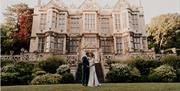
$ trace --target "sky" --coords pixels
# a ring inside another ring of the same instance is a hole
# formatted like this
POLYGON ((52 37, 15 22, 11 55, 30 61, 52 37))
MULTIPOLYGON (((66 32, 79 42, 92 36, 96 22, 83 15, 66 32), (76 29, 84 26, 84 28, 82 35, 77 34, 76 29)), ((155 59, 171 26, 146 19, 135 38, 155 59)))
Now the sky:
MULTIPOLYGON (((132 4, 137 5, 139 4, 139 1, 141 1, 141 3, 144 9, 145 21, 146 24, 150 23, 150 21, 152 18, 161 14, 170 13, 180 13, 180 0, 127 0, 132 4)), ((37 1, 39 0, 0 0, 0 23, 2 23, 4 19, 4 15, 3 17, 2 12, 4 12, 8 5, 9 6, 13 4, 20 3, 22 3, 20 2, 28 4, 30 8, 31 7, 32 8, 37 5, 37 1)), ((98 4, 100 4, 102 6, 106 5, 107 3, 111 5, 113 5, 118 1, 116 0, 96 0, 98 4)), ((70 5, 73 3, 73 4, 77 5, 77 6, 81 4, 84 0, 62 0, 65 4, 70 5)), ((42 3, 46 4, 49 0, 41 0, 42 2, 42 3)))

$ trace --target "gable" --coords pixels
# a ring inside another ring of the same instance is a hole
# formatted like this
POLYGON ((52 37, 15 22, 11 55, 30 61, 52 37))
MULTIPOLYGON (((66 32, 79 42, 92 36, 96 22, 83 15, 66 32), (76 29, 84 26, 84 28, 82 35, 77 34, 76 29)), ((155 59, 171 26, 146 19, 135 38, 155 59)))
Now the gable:
POLYGON ((96 0, 85 0, 79 7, 80 9, 85 10, 96 10, 100 9, 100 7, 96 2, 96 0))
POLYGON ((114 7, 114 9, 120 9, 124 7, 127 7, 128 5, 128 4, 127 0, 118 0, 114 7))
POLYGON ((55 7, 56 8, 63 9, 63 10, 67 9, 67 5, 66 7, 65 4, 60 0, 51 0, 43 7, 48 8, 55 7))

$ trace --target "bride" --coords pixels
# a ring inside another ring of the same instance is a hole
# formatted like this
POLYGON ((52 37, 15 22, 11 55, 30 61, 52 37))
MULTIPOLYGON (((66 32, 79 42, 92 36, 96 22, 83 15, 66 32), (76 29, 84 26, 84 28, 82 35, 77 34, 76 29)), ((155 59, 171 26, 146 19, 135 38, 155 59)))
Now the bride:
POLYGON ((92 53, 90 53, 90 57, 89 61, 90 65, 89 63, 90 70, 89 77, 88 86, 92 87, 96 86, 100 86, 100 84, 98 80, 95 68, 95 55, 92 53))

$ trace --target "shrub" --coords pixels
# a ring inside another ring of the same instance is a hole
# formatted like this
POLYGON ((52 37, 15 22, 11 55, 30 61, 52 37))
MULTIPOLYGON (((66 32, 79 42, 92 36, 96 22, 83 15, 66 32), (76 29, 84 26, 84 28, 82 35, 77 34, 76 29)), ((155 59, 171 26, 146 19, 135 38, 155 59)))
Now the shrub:
POLYGON ((62 76, 61 84, 62 83, 73 83, 74 81, 74 77, 72 73, 64 73, 62 76))
POLYGON ((49 83, 50 84, 57 84, 61 82, 62 78, 62 76, 57 74, 53 74, 49 75, 49 77, 47 79, 47 80, 49 83))
POLYGON ((18 82, 19 81, 18 78, 19 73, 11 73, 7 72, 9 73, 2 72, 1 75, 1 85, 16 85, 18 82))
POLYGON ((34 67, 34 64, 33 64, 29 62, 25 62, 21 61, 22 62, 18 62, 15 64, 16 70, 17 73, 18 71, 19 75, 18 74, 19 83, 17 84, 26 85, 24 84, 29 84, 33 77, 32 76, 32 71, 34 67))
POLYGON ((114 59, 110 60, 111 59, 107 60, 107 64, 111 65, 112 64, 120 63, 121 60, 119 59, 114 59))
POLYGON ((43 69, 39 68, 39 65, 37 64, 36 63, 32 71, 34 73, 37 71, 43 71, 43 69))
POLYGON ((107 63, 108 64, 111 66, 111 64, 126 64, 131 63, 132 59, 133 58, 124 58, 122 59, 116 59, 108 60, 107 63))
MULTIPOLYGON (((3 74, 4 78, 1 79, 4 80, 4 79, 7 80, 2 82, 9 82, 11 86, 12 85, 16 85, 22 84, 20 85, 28 84, 29 84, 29 83, 32 79, 32 70, 34 66, 34 65, 28 62, 15 62, 17 63, 7 65, 2 68, 2 72, 4 72, 3 74), (14 83, 15 84, 12 84, 11 80, 12 81, 13 79, 14 83), (5 79, 8 78, 10 79, 5 79)), ((2 84, 6 85, 5 83, 2 84)), ((7 85, 9 85, 8 83, 7 85)))
POLYGON ((176 52, 179 57, 180 55, 180 49, 176 49, 176 52))
POLYGON ((112 68, 106 75, 106 77, 107 81, 112 82, 123 82, 128 81, 130 74, 130 68, 125 64, 112 64, 111 68, 112 66, 112 68))
POLYGON ((177 78, 176 81, 180 82, 180 68, 178 69, 176 69, 176 74, 177 78))
POLYGON ((76 82, 79 82, 80 83, 82 79, 82 63, 79 63, 78 66, 76 73, 76 77, 75 75, 76 79, 75 77, 76 82))
POLYGON ((61 67, 60 65, 56 71, 57 73, 63 75, 61 74, 69 73, 70 72, 70 68, 69 65, 61 65, 61 67))
POLYGON ((44 71, 37 71, 36 74, 37 76, 46 74, 46 72, 44 71))
POLYGON ((25 62, 21 61, 22 62, 17 62, 15 65, 16 68, 18 72, 19 72, 23 75, 24 74, 31 74, 34 67, 34 64, 29 62, 25 62))
POLYGON ((132 69, 131 67, 130 74, 130 80, 133 81, 139 81, 139 80, 141 76, 141 74, 139 70, 135 67, 133 67, 132 69))
POLYGON ((62 78, 62 76, 58 74, 46 74, 44 75, 40 75, 34 78, 31 82, 32 85, 40 85, 53 84, 59 84, 62 78))
POLYGON ((50 57, 46 60, 41 61, 38 63, 38 67, 45 71, 49 73, 56 73, 56 70, 60 65, 65 64, 66 64, 65 59, 61 57, 53 56, 51 57, 50 57))
POLYGON ((176 68, 180 68, 180 57, 178 56, 168 55, 170 56, 165 56, 161 58, 161 62, 162 60, 163 64, 167 64, 175 68, 176 70, 176 68))
POLYGON ((168 65, 160 65, 162 66, 158 67, 152 71, 150 75, 149 74, 149 79, 152 81, 159 81, 157 82, 161 81, 166 82, 171 82, 175 80, 176 78, 176 73, 174 72, 177 72, 173 69, 174 68, 168 65))
POLYGON ((136 58, 132 60, 128 65, 130 65, 132 67, 136 67, 140 72, 142 76, 148 76, 150 72, 151 69, 158 67, 161 65, 161 62, 156 60, 147 60, 140 58, 136 58))
POLYGON ((39 75, 41 75, 42 72, 42 74, 45 73, 45 74, 47 73, 36 65, 38 64, 36 64, 32 71, 32 74, 33 78, 39 75))
POLYGON ((11 60, 1 60, 1 67, 11 64, 15 64, 15 61, 11 60))
POLYGON ((7 73, 7 72, 12 73, 16 72, 16 69, 14 64, 8 64, 10 65, 3 66, 1 71, 7 73))
POLYGON ((108 82, 118 82, 120 81, 116 79, 118 79, 118 70, 111 70, 106 74, 106 78, 108 82))
POLYGON ((173 67, 176 71, 177 78, 176 81, 180 81, 180 56, 168 55, 170 56, 165 56, 161 58, 161 62, 162 60, 163 64, 167 64, 173 67))

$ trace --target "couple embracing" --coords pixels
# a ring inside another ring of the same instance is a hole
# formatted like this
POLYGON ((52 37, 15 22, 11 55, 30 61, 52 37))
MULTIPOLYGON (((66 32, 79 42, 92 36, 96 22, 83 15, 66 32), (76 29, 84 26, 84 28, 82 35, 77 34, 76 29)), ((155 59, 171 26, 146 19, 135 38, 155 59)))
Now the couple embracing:
POLYGON ((92 87, 96 86, 100 86, 100 84, 98 80, 95 68, 95 55, 92 53, 86 52, 86 54, 87 55, 83 56, 82 61, 82 85, 84 86, 88 86, 92 87))

